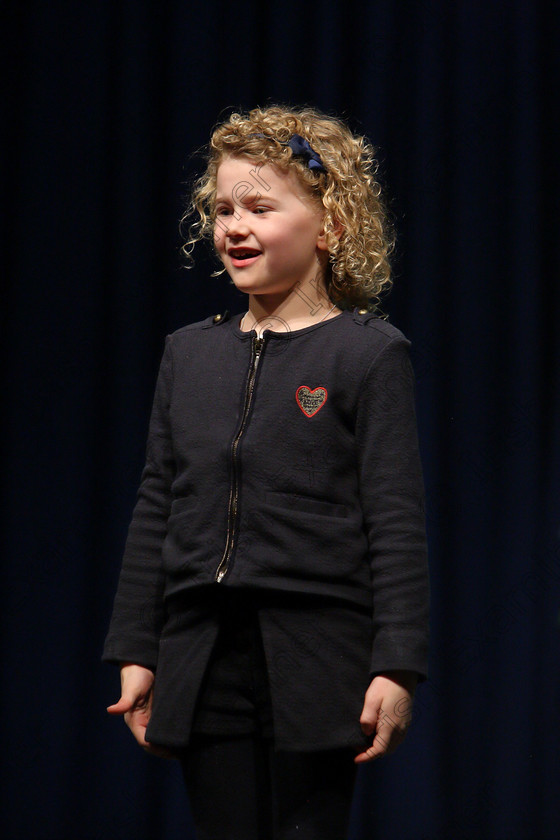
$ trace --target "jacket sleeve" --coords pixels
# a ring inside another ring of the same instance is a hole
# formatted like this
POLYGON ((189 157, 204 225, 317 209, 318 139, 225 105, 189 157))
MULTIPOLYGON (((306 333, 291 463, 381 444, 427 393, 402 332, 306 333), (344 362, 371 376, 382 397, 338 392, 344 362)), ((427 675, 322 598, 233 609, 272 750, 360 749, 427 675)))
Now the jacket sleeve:
POLYGON ((172 364, 170 336, 167 336, 158 376, 150 419, 145 461, 132 518, 129 528, 112 616, 101 660, 109 662, 131 662, 156 670, 160 634, 165 618, 163 599, 162 547, 166 534, 172 495, 171 489, 175 474, 175 463, 170 425, 169 411, 172 383, 172 364))
POLYGON ((372 360, 361 384, 356 423, 359 469, 360 493, 368 542, 372 577, 374 631, 370 675, 393 669, 417 671, 420 682, 427 678, 429 623, 429 586, 425 513, 425 494, 417 431, 414 390, 414 376, 409 355, 410 342, 401 333, 389 341, 372 360))

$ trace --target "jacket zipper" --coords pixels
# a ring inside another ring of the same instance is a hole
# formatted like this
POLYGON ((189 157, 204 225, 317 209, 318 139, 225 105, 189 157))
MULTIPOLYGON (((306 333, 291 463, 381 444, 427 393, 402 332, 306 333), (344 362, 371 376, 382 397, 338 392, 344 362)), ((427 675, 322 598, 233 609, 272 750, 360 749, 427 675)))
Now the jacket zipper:
POLYGON ((261 355, 265 338, 254 337, 252 345, 253 352, 249 374, 247 381, 245 403, 241 423, 238 431, 232 443, 231 451, 232 463, 232 479, 228 507, 227 534, 225 550, 216 572, 215 577, 216 582, 221 583, 228 570, 228 564, 233 550, 234 540, 235 521, 237 516, 238 508, 237 454, 240 440, 244 431, 248 414, 252 400, 257 368, 261 355))

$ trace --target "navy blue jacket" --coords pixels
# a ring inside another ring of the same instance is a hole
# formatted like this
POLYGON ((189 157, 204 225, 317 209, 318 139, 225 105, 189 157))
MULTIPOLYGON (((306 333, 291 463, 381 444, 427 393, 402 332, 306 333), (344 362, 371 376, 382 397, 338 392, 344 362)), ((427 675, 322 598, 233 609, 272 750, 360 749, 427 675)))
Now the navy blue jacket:
POLYGON ((212 608, 212 594, 217 587, 251 589, 261 600, 260 620, 269 671, 277 748, 312 749, 364 743, 358 720, 365 691, 374 674, 395 668, 416 671, 422 681, 427 674, 429 592, 422 470, 418 444, 409 342, 397 328, 371 314, 354 308, 313 326, 291 331, 242 332, 239 315, 210 317, 167 336, 153 403, 144 470, 128 535, 112 619, 103 654, 104 661, 136 662, 156 671, 153 713, 147 732, 148 740, 178 748, 188 743, 193 706, 218 628, 212 608))

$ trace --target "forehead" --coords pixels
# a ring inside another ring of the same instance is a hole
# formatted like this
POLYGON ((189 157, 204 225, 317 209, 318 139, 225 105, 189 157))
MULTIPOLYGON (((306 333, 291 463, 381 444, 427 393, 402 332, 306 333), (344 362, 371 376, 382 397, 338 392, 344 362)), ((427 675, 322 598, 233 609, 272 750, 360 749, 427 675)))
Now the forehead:
POLYGON ((238 191, 242 185, 245 194, 258 193, 279 197, 291 195, 295 195, 301 198, 305 197, 306 191, 293 170, 285 172, 270 163, 265 164, 245 157, 234 157, 228 156, 223 159, 218 166, 216 178, 216 196, 222 198, 231 197, 233 191, 238 191))

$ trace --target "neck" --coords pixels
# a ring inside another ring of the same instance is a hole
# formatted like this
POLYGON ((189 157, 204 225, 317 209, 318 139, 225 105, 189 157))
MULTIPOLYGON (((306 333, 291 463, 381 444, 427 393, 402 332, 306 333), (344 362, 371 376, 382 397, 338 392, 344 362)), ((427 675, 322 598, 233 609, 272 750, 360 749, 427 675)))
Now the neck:
POLYGON ((283 331, 300 329, 322 321, 339 314, 340 310, 336 306, 328 297, 323 283, 306 282, 297 284, 286 293, 276 295, 272 294, 267 295, 249 294, 248 312, 241 321, 241 328, 246 331, 256 330, 260 333, 267 328, 277 331, 283 331))

